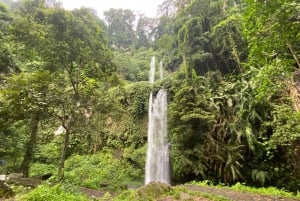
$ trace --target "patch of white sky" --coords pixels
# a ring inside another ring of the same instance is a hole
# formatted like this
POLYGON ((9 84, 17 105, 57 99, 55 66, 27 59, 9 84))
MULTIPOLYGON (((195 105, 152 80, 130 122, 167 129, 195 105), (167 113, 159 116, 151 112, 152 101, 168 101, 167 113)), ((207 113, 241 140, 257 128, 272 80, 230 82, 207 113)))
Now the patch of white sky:
POLYGON ((71 10, 77 8, 84 7, 91 8, 97 11, 98 16, 103 19, 103 11, 107 11, 111 8, 119 9, 120 8, 125 9, 129 9, 133 11, 137 14, 144 14, 149 17, 155 17, 157 14, 157 9, 160 4, 162 4, 163 0, 60 0, 60 1, 65 9, 71 10))

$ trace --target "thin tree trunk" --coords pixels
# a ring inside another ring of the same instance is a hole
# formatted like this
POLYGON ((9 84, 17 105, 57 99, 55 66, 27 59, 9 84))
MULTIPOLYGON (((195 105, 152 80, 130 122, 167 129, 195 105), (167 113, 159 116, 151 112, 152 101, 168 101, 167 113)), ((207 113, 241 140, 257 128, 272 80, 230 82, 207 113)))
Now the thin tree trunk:
POLYGON ((297 64, 298 68, 300 68, 300 58, 299 60, 295 51, 294 51, 291 45, 291 44, 288 43, 287 46, 288 44, 289 49, 293 56, 293 57, 297 64))
POLYGON ((64 142, 61 154, 61 157, 59 162, 58 173, 58 178, 59 180, 63 180, 64 178, 64 165, 66 158, 67 151, 69 143, 69 139, 70 133, 69 128, 66 128, 65 126, 66 131, 65 135, 64 142))
POLYGON ((31 119, 30 128, 30 137, 27 143, 26 144, 26 148, 22 163, 21 164, 21 168, 23 173, 23 177, 28 177, 29 175, 29 171, 30 163, 32 160, 34 153, 33 153, 37 138, 38 127, 39 121, 39 115, 35 114, 34 114, 31 119))

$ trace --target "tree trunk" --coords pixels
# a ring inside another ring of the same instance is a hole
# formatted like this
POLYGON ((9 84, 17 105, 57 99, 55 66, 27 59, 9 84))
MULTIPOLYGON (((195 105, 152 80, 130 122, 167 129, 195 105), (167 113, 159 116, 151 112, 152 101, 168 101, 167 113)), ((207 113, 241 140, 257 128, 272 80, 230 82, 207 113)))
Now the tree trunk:
POLYGON ((69 143, 69 139, 70 133, 69 128, 66 128, 65 126, 66 131, 65 135, 64 142, 61 154, 61 157, 59 162, 58 173, 58 178, 59 180, 63 180, 64 178, 64 165, 66 158, 67 151, 69 143))
POLYGON ((290 51, 293 56, 293 57, 297 64, 298 68, 300 68, 300 57, 299 59, 296 53, 293 49, 291 45, 291 44, 288 43, 288 46, 290 51))
POLYGON ((34 114, 31 119, 30 128, 30 138, 26 144, 26 148, 22 163, 21 164, 21 168, 23 173, 23 177, 28 177, 29 175, 29 170, 30 162, 32 161, 34 149, 36 142, 38 129, 39 119, 40 121, 39 116, 38 114, 34 114))

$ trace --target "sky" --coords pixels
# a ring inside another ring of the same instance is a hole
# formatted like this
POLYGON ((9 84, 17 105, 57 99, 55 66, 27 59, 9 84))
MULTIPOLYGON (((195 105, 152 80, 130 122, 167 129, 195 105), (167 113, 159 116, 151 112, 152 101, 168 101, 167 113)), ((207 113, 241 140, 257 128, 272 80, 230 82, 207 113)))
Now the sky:
POLYGON ((102 18, 103 16, 103 11, 107 11, 111 8, 118 8, 129 9, 137 12, 142 13, 149 17, 155 17, 157 13, 157 6, 163 2, 163 0, 60 0, 62 3, 64 8, 66 9, 70 9, 79 8, 83 6, 85 7, 92 8, 96 10, 98 15, 102 18))

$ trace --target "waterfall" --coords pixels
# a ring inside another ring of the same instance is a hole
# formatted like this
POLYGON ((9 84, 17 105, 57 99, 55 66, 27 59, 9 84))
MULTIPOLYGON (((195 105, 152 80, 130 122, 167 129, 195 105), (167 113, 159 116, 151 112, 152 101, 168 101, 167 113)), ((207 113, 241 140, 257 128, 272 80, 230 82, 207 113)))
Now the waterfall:
MULTIPOLYGON (((170 174, 169 151, 169 145, 167 135, 167 89, 160 89, 154 98, 153 92, 150 93, 149 102, 149 109, 148 113, 149 117, 148 128, 148 145, 146 161, 146 168, 145 185, 152 181, 158 181, 170 184, 170 174)), ((151 61, 150 70, 149 82, 153 85, 155 78, 155 58, 153 57, 151 61)), ((160 63, 160 77, 162 80, 163 72, 163 66, 161 61, 160 63)))
POLYGON ((155 80, 155 69, 156 71, 155 66, 155 57, 152 57, 150 65, 149 80, 150 84, 153 84, 155 80))

